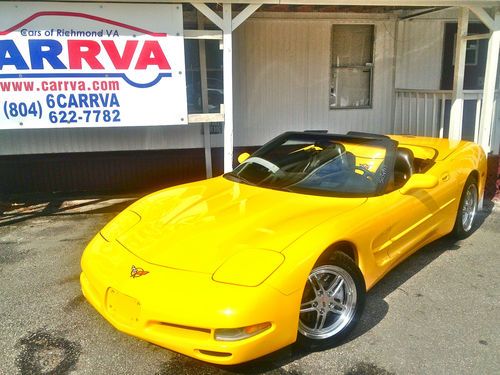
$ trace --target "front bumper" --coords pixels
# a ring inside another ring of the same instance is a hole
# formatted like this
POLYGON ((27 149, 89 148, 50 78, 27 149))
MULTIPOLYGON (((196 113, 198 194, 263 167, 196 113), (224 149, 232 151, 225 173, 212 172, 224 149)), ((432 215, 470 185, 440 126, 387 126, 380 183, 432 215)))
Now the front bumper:
POLYGON ((221 364, 235 364, 245 362, 267 354, 294 342, 296 338, 298 322, 298 311, 301 295, 297 293, 286 296, 275 289, 264 284, 257 287, 244 287, 214 282, 209 274, 196 273, 168 268, 147 263, 129 252, 116 242, 107 242, 98 234, 88 246, 82 257, 81 287, 84 295, 94 308, 119 330, 167 348, 201 360, 221 364), (214 329, 244 327, 269 321, 273 325, 268 329, 250 338, 231 342, 214 340, 214 329), (130 274, 132 265, 150 272, 140 277, 132 278, 130 274))

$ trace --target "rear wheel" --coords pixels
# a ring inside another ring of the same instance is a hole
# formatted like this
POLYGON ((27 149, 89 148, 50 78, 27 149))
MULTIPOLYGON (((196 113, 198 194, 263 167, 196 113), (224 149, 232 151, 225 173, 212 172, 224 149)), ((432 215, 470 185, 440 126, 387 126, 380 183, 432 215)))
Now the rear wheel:
POLYGON ((345 338, 354 327, 361 315, 364 306, 366 290, 364 280, 360 270, 350 257, 340 252, 335 252, 324 262, 318 262, 312 270, 306 283, 301 303, 300 311, 297 343, 306 350, 321 350, 338 344, 345 338))
POLYGON ((466 182, 462 194, 453 231, 454 236, 459 239, 463 239, 468 237, 472 233, 476 216, 478 203, 478 191, 476 179, 471 175, 466 182))

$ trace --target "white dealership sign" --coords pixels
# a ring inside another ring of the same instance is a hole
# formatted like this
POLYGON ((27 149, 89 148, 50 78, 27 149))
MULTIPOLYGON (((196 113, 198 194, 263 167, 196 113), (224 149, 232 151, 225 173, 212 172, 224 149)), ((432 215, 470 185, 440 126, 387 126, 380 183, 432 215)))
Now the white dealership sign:
POLYGON ((182 7, 178 5, 140 4, 107 4, 20 2, 0 2, 0 129, 138 126, 187 124, 187 113, 182 7))

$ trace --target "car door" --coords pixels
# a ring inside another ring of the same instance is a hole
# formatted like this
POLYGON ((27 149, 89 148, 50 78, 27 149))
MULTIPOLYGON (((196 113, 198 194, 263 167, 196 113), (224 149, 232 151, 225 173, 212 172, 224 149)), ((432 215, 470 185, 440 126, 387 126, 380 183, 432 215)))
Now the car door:
POLYGON ((390 259, 393 260, 413 251, 428 242, 445 234, 446 230, 442 225, 448 208, 454 200, 449 192, 452 181, 449 172, 436 168, 433 174, 439 176, 437 186, 429 189, 414 189, 404 194, 398 189, 381 196, 381 206, 384 207, 380 219, 387 227, 385 235, 387 240, 383 245, 390 259))

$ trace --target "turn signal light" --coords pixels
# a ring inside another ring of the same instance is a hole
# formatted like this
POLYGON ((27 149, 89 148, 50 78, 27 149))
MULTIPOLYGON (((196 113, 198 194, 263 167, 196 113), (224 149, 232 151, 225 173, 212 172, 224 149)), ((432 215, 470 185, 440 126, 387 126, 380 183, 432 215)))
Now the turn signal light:
POLYGON ((273 325, 269 322, 266 322, 240 328, 228 329, 215 329, 215 339, 219 341, 237 341, 245 339, 256 335, 270 328, 273 325))

